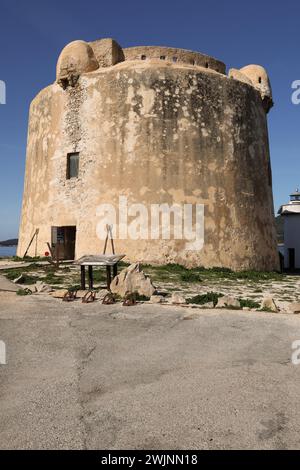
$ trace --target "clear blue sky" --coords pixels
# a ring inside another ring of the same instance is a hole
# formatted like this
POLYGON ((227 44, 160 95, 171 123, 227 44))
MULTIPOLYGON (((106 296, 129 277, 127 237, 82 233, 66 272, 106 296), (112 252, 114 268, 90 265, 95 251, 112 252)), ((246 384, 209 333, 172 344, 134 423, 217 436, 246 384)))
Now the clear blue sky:
POLYGON ((23 187, 28 111, 30 102, 37 92, 55 80, 56 61, 61 49, 69 42, 76 39, 93 40, 104 37, 113 37, 124 47, 136 45, 162 45, 180 47, 206 53, 224 61, 228 67, 238 68, 251 63, 264 65, 268 69, 272 82, 275 106, 269 115, 269 122, 275 207, 286 201, 290 192, 300 185, 300 107, 291 104, 291 83, 300 78, 299 38, 300 34, 300 1, 286 0, 282 2, 255 0, 249 2, 234 0, 153 0, 149 1, 53 0, 0 0, 1 25, 0 30, 0 80, 5 80, 7 87, 7 104, 0 107, 0 240, 17 236, 23 187))

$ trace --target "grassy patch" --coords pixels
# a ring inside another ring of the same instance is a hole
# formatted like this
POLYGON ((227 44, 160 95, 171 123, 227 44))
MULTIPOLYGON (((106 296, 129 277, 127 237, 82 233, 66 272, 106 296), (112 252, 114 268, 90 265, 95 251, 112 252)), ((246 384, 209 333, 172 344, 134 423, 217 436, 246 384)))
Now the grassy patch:
POLYGON ((142 302, 151 300, 149 299, 151 298, 143 295, 141 295, 136 292, 134 295, 135 295, 136 301, 140 301, 142 302))
POLYGON ((93 276, 94 282, 99 283, 106 282, 107 279, 106 274, 106 270, 105 268, 99 269, 93 269, 93 276))
POLYGON ((23 277, 21 282, 19 283, 21 284, 30 285, 35 284, 37 279, 35 277, 31 276, 28 274, 21 271, 19 272, 12 272, 4 273, 4 274, 9 280, 13 281, 22 275, 23 277))
POLYGON ((272 310, 273 309, 268 308, 264 307, 266 308, 262 308, 258 311, 264 312, 271 313, 275 314, 273 313, 277 313, 272 310))
POLYGON ((35 271, 41 270, 41 267, 40 267, 35 264, 32 264, 29 266, 18 268, 8 268, 4 270, 1 270, 1 273, 9 279, 14 279, 25 273, 31 273, 35 271))
POLYGON ((259 303, 254 301, 251 299, 245 299, 239 298, 241 299, 238 299, 240 303, 241 307, 242 308, 246 307, 244 308, 258 309, 260 308, 260 304, 259 303))
POLYGON ((190 304, 194 304, 203 305, 211 302, 216 306, 218 302, 219 298, 223 297, 223 294, 218 293, 214 292, 209 292, 207 293, 202 295, 198 295, 194 297, 187 299, 187 303, 190 304))
POLYGON ((202 282, 202 280, 199 274, 193 272, 193 271, 188 271, 181 274, 180 275, 180 280, 184 282, 197 283, 202 282))
POLYGON ((60 276, 55 275, 54 272, 50 272, 41 280, 47 284, 51 285, 55 285, 62 284, 65 282, 65 278, 60 276))
POLYGON ((22 289, 19 289, 16 293, 16 295, 20 296, 24 296, 31 295, 31 291, 27 289, 26 290, 22 289))
POLYGON ((230 281, 245 280, 249 282, 274 281, 281 281, 285 279, 285 275, 277 272, 261 272, 249 271, 235 272, 227 268, 220 268, 218 267, 207 269, 203 267, 199 267, 191 269, 188 269, 181 265, 177 264, 169 264, 161 266, 145 265, 143 267, 154 279, 162 281, 194 282, 201 282, 204 280, 214 280, 212 281, 223 280, 230 281))
POLYGON ((14 256, 9 259, 16 262, 35 262, 46 261, 50 258, 44 257, 29 257, 27 256, 23 258, 22 257, 14 256))
POLYGON ((68 286, 68 290, 71 292, 75 292, 81 289, 81 286, 79 285, 73 285, 69 287, 68 286))

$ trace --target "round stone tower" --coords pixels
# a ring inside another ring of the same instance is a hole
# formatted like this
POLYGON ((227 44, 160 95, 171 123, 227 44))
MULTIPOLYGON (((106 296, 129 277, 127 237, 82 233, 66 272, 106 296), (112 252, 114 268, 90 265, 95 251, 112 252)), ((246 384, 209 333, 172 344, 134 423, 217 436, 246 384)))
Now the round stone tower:
POLYGON ((274 220, 271 172, 266 114, 273 104, 269 79, 264 67, 250 65, 240 70, 232 69, 227 76, 224 63, 202 54, 180 49, 160 47, 134 47, 123 49, 111 38, 89 43, 77 40, 65 47, 58 60, 56 82, 39 93, 31 104, 30 113, 25 184, 18 254, 23 255, 33 234, 39 229, 36 239, 29 251, 29 255, 44 255, 48 243, 60 247, 62 257, 69 258, 102 253, 104 221, 112 224, 117 252, 126 254, 128 260, 162 264, 179 263, 187 266, 224 267, 236 270, 277 270, 278 264, 274 220))

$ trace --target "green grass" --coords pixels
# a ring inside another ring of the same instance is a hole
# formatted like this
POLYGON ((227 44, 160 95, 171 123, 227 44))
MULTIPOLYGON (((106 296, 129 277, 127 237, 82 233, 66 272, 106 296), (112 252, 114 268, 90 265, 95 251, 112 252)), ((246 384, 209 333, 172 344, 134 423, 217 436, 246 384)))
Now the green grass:
POLYGON ((207 293, 202 295, 198 295, 194 297, 187 299, 187 303, 190 304, 194 304, 203 305, 211 302, 216 306, 218 302, 219 298, 223 297, 223 294, 218 293, 214 292, 209 292, 207 293))
POLYGON ((3 270, 1 270, 1 273, 10 279, 14 279, 18 277, 22 274, 27 273, 32 273, 30 272, 41 270, 41 267, 40 267, 35 264, 31 264, 31 265, 20 268, 11 268, 3 270))
POLYGON ((53 273, 57 272, 50 266, 45 266, 41 267, 34 263, 29 266, 18 268, 12 268, 4 270, 1 270, 1 274, 2 274, 12 281, 22 275, 23 275, 25 281, 21 283, 25 285, 30 285, 34 284, 39 280, 44 282, 50 285, 54 285, 64 283, 65 279, 64 277, 57 276, 53 273), (37 275, 31 275, 36 274, 37 275))
POLYGON ((75 292, 81 289, 81 286, 79 285, 73 285, 69 287, 68 286, 68 290, 71 292, 75 292))
POLYGON ((17 278, 22 274, 23 275, 23 279, 20 283, 24 284, 25 285, 31 285, 36 283, 37 279, 37 278, 34 277, 22 272, 12 273, 10 272, 4 275, 10 280, 13 281, 17 278))
POLYGON ((107 277, 106 276, 106 270, 105 268, 99 269, 93 269, 93 276, 94 282, 99 283, 106 282, 107 277))
POLYGON ((65 282, 65 278, 61 276, 58 276, 53 273, 49 272, 46 276, 47 277, 42 278, 41 280, 47 284, 52 285, 57 285, 64 284, 65 282))
POLYGON ((260 308, 260 304, 259 303, 254 301, 251 299, 245 299, 239 298, 241 299, 238 299, 241 305, 241 309, 242 308, 246 307, 244 308, 258 309, 260 308))
POLYGON ((202 281, 201 277, 198 274, 191 271, 186 271, 188 272, 181 273, 180 276, 180 280, 184 282, 197 283, 201 283, 202 281))
POLYGON ((29 290, 19 289, 16 293, 16 295, 20 296, 24 296, 31 295, 31 292, 29 290))
POLYGON ((27 256, 23 258, 22 257, 14 256, 9 259, 16 262, 34 262, 38 261, 38 262, 42 261, 46 261, 50 258, 44 257, 29 257, 27 256))
POLYGON ((272 309, 266 308, 262 308, 258 311, 270 313, 274 314, 275 313, 272 309))
POLYGON ((220 268, 218 267, 207 269, 203 267, 199 267, 191 269, 188 269, 181 265, 177 264, 169 264, 160 266, 144 265, 143 269, 156 280, 165 281, 172 280, 170 281, 195 282, 201 282, 204 280, 227 280, 229 281, 244 280, 255 282, 262 281, 281 281, 285 279, 285 275, 277 272, 263 272, 249 271, 235 272, 227 268, 220 268))

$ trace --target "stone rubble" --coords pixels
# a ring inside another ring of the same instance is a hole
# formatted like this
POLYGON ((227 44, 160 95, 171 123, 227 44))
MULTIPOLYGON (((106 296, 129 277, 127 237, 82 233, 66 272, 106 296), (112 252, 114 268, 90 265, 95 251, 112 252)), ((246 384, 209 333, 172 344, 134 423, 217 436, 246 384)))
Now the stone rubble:
POLYGON ((239 301, 233 297, 229 296, 223 296, 225 297, 221 297, 218 301, 218 305, 217 303, 216 308, 241 308, 241 305, 239 301))
POLYGON ((150 302, 154 304, 160 304, 164 302, 165 300, 166 299, 162 296, 158 295, 152 295, 150 299, 150 302))
POLYGON ((116 294, 124 298, 127 294, 134 293, 150 298, 152 297, 156 290, 150 278, 142 271, 140 263, 135 263, 126 268, 117 276, 113 280, 110 287, 112 293, 116 294))
POLYGON ((174 304, 186 304, 186 299, 184 298, 180 292, 173 292, 172 294, 171 303, 174 304))
POLYGON ((263 299, 262 304, 262 310, 269 310, 275 313, 279 312, 279 310, 276 304, 275 303, 274 299, 271 297, 267 297, 263 299))

